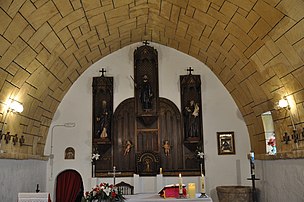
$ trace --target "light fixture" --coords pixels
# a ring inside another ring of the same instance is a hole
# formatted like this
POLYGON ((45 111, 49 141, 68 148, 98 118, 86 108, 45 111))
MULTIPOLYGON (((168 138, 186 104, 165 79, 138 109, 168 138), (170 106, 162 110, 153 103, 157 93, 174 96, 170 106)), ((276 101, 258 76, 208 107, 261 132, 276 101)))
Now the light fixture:
POLYGON ((10 103, 9 108, 12 112, 16 112, 21 113, 23 110, 24 109, 22 104, 14 100, 10 103))
MULTIPOLYGON (((7 132, 6 135, 4 129, 6 124, 7 124, 6 122, 10 112, 15 113, 21 113, 23 110, 24 109, 22 104, 19 102, 15 100, 10 98, 7 102, 7 110, 4 119, 4 123, 3 121, 2 127, 0 131, 1 133, 0 138, 1 136, 0 143, 0 149, 2 145, 1 144, 2 136, 3 136, 8 139, 6 139, 6 145, 11 139, 12 136, 13 138, 13 143, 15 146, 17 141, 18 143, 18 139, 17 134, 13 135, 10 135, 10 132, 7 132)), ((24 136, 23 138, 23 143, 20 144, 21 147, 24 142, 24 136)))
POLYGON ((50 180, 52 180, 53 176, 53 161, 54 157, 53 150, 53 142, 54 128, 57 127, 64 127, 71 128, 76 126, 77 125, 73 122, 66 122, 68 123, 61 124, 57 124, 52 126, 51 131, 51 146, 49 158, 50 158, 51 172, 50 180))
POLYGON ((278 106, 281 108, 285 108, 288 107, 289 109, 289 104, 287 99, 285 96, 283 99, 279 100, 278 106))

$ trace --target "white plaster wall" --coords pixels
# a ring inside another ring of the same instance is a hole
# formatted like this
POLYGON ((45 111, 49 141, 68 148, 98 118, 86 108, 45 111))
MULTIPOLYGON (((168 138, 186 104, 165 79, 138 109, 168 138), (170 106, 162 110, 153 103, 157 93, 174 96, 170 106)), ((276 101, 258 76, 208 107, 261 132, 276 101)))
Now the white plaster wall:
POLYGON ((35 192, 38 184, 39 184, 39 188, 41 192, 46 192, 46 181, 47 171, 46 167, 47 163, 46 161, 32 160, 22 160, 0 159, 0 202, 12 202, 17 201, 17 197, 19 192, 35 192))
POLYGON ((278 202, 303 202, 304 200, 304 164, 304 159, 293 159, 289 160, 280 160, 256 161, 256 177, 261 180, 255 182, 259 191, 259 195, 260 201, 271 202, 273 201, 278 202))
MULTIPOLYGON (((248 160, 246 156, 250 150, 249 136, 243 119, 238 109, 230 95, 217 78, 204 64, 197 60, 175 50, 158 44, 152 43, 151 45, 158 50, 159 64, 159 96, 167 98, 172 101, 180 108, 179 76, 187 74, 186 69, 190 66, 196 70, 192 73, 201 75, 202 87, 202 102, 204 139, 204 143, 206 158, 206 187, 207 193, 211 195, 215 202, 217 199, 215 188, 219 185, 248 185, 249 183, 246 179, 250 173, 248 160), (235 131, 236 155, 223 155, 219 156, 217 153, 217 140, 216 133, 222 131, 235 131)), ((107 69, 106 76, 114 76, 114 109, 125 99, 134 96, 133 82, 130 77, 133 73, 133 53, 136 48, 142 45, 140 42, 123 48, 95 63, 86 71, 82 74, 69 90, 60 104, 55 114, 51 127, 57 124, 62 124, 68 122, 76 122, 76 128, 55 127, 53 131, 53 137, 54 165, 53 169, 54 177, 50 179, 50 161, 48 164, 48 175, 47 188, 53 196, 54 181, 56 176, 65 169, 75 169, 80 173, 83 179, 85 190, 91 190, 91 165, 90 161, 91 153, 92 119, 92 77, 99 76, 99 70, 103 67, 107 69), (75 160, 64 160, 64 149, 71 146, 76 150, 76 156, 75 160)), ((45 155, 50 154, 50 146, 51 130, 49 130, 47 142, 45 149, 45 155)))

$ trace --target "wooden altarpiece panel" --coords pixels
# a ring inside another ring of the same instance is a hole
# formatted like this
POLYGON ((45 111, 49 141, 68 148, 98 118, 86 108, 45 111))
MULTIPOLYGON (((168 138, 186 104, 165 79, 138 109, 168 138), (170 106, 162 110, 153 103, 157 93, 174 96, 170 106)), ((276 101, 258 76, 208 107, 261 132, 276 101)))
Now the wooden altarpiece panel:
POLYGON ((201 88, 201 82, 200 75, 194 75, 191 73, 193 70, 191 67, 186 70, 190 73, 187 75, 181 75, 180 78, 181 100, 181 108, 183 129, 185 150, 184 148, 185 167, 190 170, 195 170, 200 169, 200 162, 202 165, 203 174, 205 169, 204 163, 204 159, 200 159, 197 154, 198 154, 198 147, 200 152, 204 152, 203 141, 203 136, 202 113, 201 88))
POLYGON ((110 149, 112 145, 112 139, 113 117, 113 77, 105 77, 102 73, 102 76, 98 77, 93 77, 93 81, 92 85, 93 93, 92 124, 93 122, 92 131, 93 131, 92 136, 92 153, 98 153, 101 157, 96 161, 94 161, 95 167, 95 175, 99 171, 110 169, 112 168, 112 164, 110 163, 112 160, 111 150, 110 149))
MULTIPOLYGON (((158 55, 157 50, 147 44, 149 43, 144 41, 144 45, 137 48, 134 52, 134 78, 135 86, 134 90, 135 96, 135 110, 137 117, 139 117, 144 124, 153 122, 153 116, 157 116, 159 104, 159 96, 158 73, 158 55)), ((154 122, 156 119, 154 117, 154 122)))
POLYGON ((181 106, 183 121, 183 125, 184 137, 185 143, 194 143, 196 144, 202 141, 203 136, 202 131, 202 115, 201 88, 201 84, 200 75, 192 75, 190 70, 190 74, 180 76, 181 99, 181 106))

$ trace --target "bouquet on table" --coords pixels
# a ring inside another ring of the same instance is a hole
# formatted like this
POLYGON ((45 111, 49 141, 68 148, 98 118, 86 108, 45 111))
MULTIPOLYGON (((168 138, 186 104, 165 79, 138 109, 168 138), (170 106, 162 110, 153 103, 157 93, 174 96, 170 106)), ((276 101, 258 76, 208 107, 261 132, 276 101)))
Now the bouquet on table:
POLYGON ((89 202, 102 202, 104 201, 108 202, 117 201, 121 202, 125 200, 125 199, 120 191, 114 185, 107 183, 100 183, 102 184, 98 185, 89 192, 86 192, 84 197, 84 201, 89 202))

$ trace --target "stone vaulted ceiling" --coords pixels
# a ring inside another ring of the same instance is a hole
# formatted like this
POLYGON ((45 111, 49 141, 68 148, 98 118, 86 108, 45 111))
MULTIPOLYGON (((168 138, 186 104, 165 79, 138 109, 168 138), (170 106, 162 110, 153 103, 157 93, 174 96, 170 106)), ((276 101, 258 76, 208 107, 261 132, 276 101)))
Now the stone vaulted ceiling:
MULTIPOLYGON (((2 142, 2 148, 10 152, 1 154, 0 158, 42 158, 47 134, 54 114, 60 102, 75 80, 91 65, 105 56, 133 43, 148 40, 173 48, 196 58, 207 65, 221 81, 233 97, 245 120, 250 135, 251 147, 258 153, 265 154, 265 138, 260 113, 272 110, 277 134, 281 134, 286 130, 290 130, 290 122, 289 115, 276 109, 276 103, 284 96, 289 96, 296 125, 301 128, 304 126, 303 90, 304 82, 304 0, 298 0, 106 0, 0 0, 0 128, 6 121, 5 128, 15 134, 24 134, 26 145, 21 147, 2 142), (24 111, 20 114, 14 114, 4 122, 7 112, 7 104, 9 99, 17 100, 24 105, 24 111)), ((283 145, 278 151, 291 151, 291 147, 283 145)), ((278 135, 278 143, 283 138, 278 135)))

